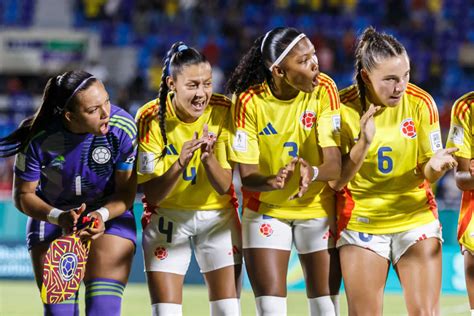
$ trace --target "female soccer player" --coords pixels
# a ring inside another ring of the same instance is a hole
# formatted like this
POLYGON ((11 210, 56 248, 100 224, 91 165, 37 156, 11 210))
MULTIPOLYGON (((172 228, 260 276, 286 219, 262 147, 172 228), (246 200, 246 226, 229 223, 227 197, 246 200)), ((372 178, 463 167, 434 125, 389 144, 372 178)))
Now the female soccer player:
POLYGON ((145 262, 153 315, 182 315, 182 291, 184 276, 189 265, 193 244, 196 257, 208 287, 211 315, 239 315, 239 303, 241 260, 241 233, 232 184, 232 169, 227 160, 226 149, 231 102, 224 96, 212 93, 211 65, 202 54, 181 42, 176 42, 169 50, 164 62, 162 79, 158 99, 151 101, 142 107, 137 114, 139 134, 138 165, 138 181, 143 184, 145 203, 143 243, 145 262))
POLYGON ((456 170, 455 177, 457 185, 463 191, 458 227, 458 238, 464 258, 466 284, 470 303, 471 315, 474 315, 474 235, 473 237, 474 228, 472 218, 474 195, 474 170, 472 163, 473 156, 472 151, 474 144, 474 140, 472 136, 473 124, 472 115, 474 114, 472 107, 474 99, 474 92, 470 92, 458 99, 453 105, 451 115, 451 125, 447 143, 448 148, 454 147, 460 150, 454 153, 458 164, 456 170))
MULTIPOLYGON (((31 256, 37 284, 41 289, 44 257, 50 243, 65 231, 70 232, 78 222, 78 218, 85 214, 98 219, 98 227, 80 232, 82 237, 92 239, 85 277, 86 315, 120 315, 122 294, 128 278, 135 247, 136 230, 132 209, 136 188, 136 177, 132 169, 136 152, 134 144, 136 128, 132 117, 121 109, 110 104, 109 97, 102 83, 91 74, 81 71, 70 71, 50 79, 44 90, 43 103, 35 115, 23 121, 19 128, 8 136, 0 140, 0 154, 4 157, 16 154, 14 189, 13 197, 17 208, 28 216, 27 241, 31 256)), ((78 315, 77 297, 59 304, 44 304, 44 315, 78 315)))
POLYGON ((326 181, 340 178, 341 163, 339 145, 340 116, 337 89, 333 81, 324 74, 320 73, 314 46, 304 34, 293 28, 275 28, 256 40, 250 50, 243 58, 228 82, 228 90, 235 94, 234 123, 231 142, 231 160, 238 162, 245 196, 243 219, 243 244, 246 266, 256 300, 258 315, 286 315, 286 278, 290 253, 293 243, 297 249, 304 272, 311 315, 338 315, 338 293, 340 285, 340 272, 338 256, 335 247, 335 196, 326 181))
POLYGON ((385 283, 390 263, 394 265, 403 289, 409 315, 434 315, 438 309, 441 281, 441 230, 437 214, 437 206, 429 183, 433 183, 457 164, 451 154, 456 149, 442 149, 437 109, 431 95, 409 82, 410 66, 406 50, 393 36, 377 32, 370 26, 360 36, 356 50, 356 84, 341 91, 342 114, 341 145, 343 157, 343 166, 340 180, 329 183, 336 191, 342 190, 338 199, 338 246, 350 315, 381 315, 385 283))

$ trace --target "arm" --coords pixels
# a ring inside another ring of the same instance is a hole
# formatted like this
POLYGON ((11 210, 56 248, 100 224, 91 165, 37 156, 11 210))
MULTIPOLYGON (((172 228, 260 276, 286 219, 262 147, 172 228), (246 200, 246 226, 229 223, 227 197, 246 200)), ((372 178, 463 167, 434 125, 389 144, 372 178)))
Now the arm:
POLYGON ((449 170, 457 166, 457 161, 451 154, 459 150, 457 148, 440 149, 431 157, 429 161, 421 166, 422 173, 425 179, 432 183, 436 182, 440 178, 449 170))
POLYGON ((119 170, 115 171, 115 189, 114 193, 103 207, 107 209, 108 213, 108 217, 104 219, 100 209, 89 213, 88 216, 100 219, 99 224, 91 228, 85 230, 80 233, 81 237, 96 239, 102 235, 105 230, 105 221, 119 216, 125 212, 128 209, 132 207, 136 193, 137 184, 136 173, 134 169, 126 171, 119 170))
MULTIPOLYGON (((336 180, 340 178, 341 172, 341 153, 339 147, 328 147, 322 148, 323 156, 323 163, 317 167, 319 171, 316 180, 319 181, 327 181, 336 180)), ((314 175, 313 172, 313 168, 311 168, 311 179, 314 175)))
POLYGON ((143 184, 144 191, 147 201, 151 205, 156 206, 173 190, 181 176, 182 172, 186 168, 193 156, 195 151, 199 149, 203 143, 203 139, 197 139, 197 132, 195 132, 192 139, 183 144, 180 155, 175 163, 163 174, 161 176, 155 177, 143 184))
POLYGON ((242 184, 248 191, 263 192, 276 190, 283 189, 288 182, 292 175, 297 162, 298 162, 298 158, 294 158, 291 162, 284 167, 280 169, 277 175, 265 176, 260 173, 258 165, 244 164, 239 164, 239 169, 242 181, 242 184))
POLYGON ((342 161, 342 167, 341 176, 338 180, 328 182, 331 188, 336 191, 340 191, 353 179, 355 175, 360 169, 367 154, 374 137, 375 133, 374 114, 381 108, 378 106, 374 106, 372 103, 366 113, 361 117, 360 124, 360 136, 358 141, 351 149, 349 153, 343 156, 342 161))
POLYGON ((55 223, 48 215, 54 207, 44 201, 36 195, 36 189, 38 185, 39 181, 25 181, 14 174, 14 179, 13 198, 15 206, 22 212, 27 215, 38 220, 51 222, 52 224, 56 224, 64 228, 67 232, 72 231, 74 226, 75 226, 80 215, 85 209, 85 203, 76 209, 64 211, 57 218, 55 223))
POLYGON ((212 155, 202 160, 208 179, 215 190, 221 195, 227 193, 231 185, 232 181, 232 169, 223 169, 217 160, 214 155, 212 155))
POLYGON ((455 171, 455 177, 456 183, 458 188, 463 191, 467 191, 474 190, 474 176, 473 172, 474 170, 471 166, 470 160, 466 158, 456 157, 458 163, 457 167, 455 171))
MULTIPOLYGON (((216 146, 217 140, 213 135, 208 133, 208 128, 207 124, 204 124, 203 131, 203 138, 206 142, 201 145, 201 160, 205 169, 206 174, 208 179, 215 190, 221 195, 225 194, 229 189, 231 185, 232 181, 232 169, 226 169, 222 167, 217 158, 214 151, 214 147, 216 146)), ((225 142, 221 145, 225 146, 225 142)), ((225 147, 223 151, 225 152, 225 147)))
POLYGON ((319 165, 318 167, 310 165, 307 161, 302 158, 299 158, 298 161, 300 164, 300 173, 299 190, 294 196, 290 197, 290 200, 301 197, 305 194, 308 189, 309 185, 312 181, 328 181, 340 176, 341 164, 340 151, 338 147, 328 147, 323 149, 323 164, 319 165), (315 171, 317 172, 315 175, 315 171))

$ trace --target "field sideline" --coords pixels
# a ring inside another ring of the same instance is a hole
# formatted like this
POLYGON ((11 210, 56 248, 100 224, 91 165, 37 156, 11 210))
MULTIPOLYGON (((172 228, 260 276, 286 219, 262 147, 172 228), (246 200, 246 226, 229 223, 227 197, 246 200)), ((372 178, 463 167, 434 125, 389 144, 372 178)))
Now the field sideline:
MULTIPOLYGON (((39 293, 36 289, 34 283, 30 281, 0 281, 0 315, 5 316, 19 316, 42 315, 42 308, 40 302, 39 293)), ((126 287, 123 308, 123 315, 144 316, 151 315, 148 294, 146 285, 141 283, 131 283, 126 287)), ((209 307, 207 301, 207 292, 204 286, 186 286, 184 292, 184 298, 183 315, 204 316, 209 315, 209 307)), ((441 299, 441 315, 469 315, 469 307, 467 301, 467 296, 459 295, 443 295, 441 299)), ((300 292, 290 292, 288 299, 288 316, 303 316, 307 315, 307 303, 304 293, 300 292)), ((386 294, 384 306, 384 315, 407 315, 402 295, 396 294, 386 294)), ((242 315, 247 316, 255 315, 254 300, 251 291, 244 291, 242 294, 242 315)), ((341 294, 341 315, 347 315, 347 310, 345 296, 341 294)), ((82 309, 80 315, 85 315, 82 309)))

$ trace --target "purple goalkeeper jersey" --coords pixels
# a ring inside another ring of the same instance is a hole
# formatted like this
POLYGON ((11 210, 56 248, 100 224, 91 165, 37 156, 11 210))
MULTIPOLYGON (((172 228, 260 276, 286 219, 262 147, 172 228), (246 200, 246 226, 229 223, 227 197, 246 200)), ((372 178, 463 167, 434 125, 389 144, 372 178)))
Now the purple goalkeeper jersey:
POLYGON ((101 136, 97 136, 90 134, 74 134, 65 129, 61 121, 55 122, 44 131, 37 134, 23 152, 17 155, 15 163, 15 175, 26 181, 39 181, 36 194, 46 202, 57 208, 65 210, 77 207, 86 202, 87 211, 92 211, 104 205, 115 190, 114 172, 118 170, 127 171, 133 168, 136 152, 135 140, 137 130, 134 120, 127 112, 120 108, 112 105, 111 110, 108 134, 101 136))

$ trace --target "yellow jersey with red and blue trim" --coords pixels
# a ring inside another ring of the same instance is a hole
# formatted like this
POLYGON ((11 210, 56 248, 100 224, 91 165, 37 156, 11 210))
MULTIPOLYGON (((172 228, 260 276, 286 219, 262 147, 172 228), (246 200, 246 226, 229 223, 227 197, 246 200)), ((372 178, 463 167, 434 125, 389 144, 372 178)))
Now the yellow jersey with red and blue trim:
MULTIPOLYGON (((162 175, 175 163, 179 156, 181 148, 185 142, 192 139, 194 133, 198 132, 201 138, 204 124, 208 125, 209 134, 214 134, 217 138, 214 150, 217 160, 224 169, 232 169, 227 159, 227 147, 229 134, 228 127, 231 115, 230 111, 231 101, 223 95, 213 94, 208 105, 201 116, 193 123, 185 123, 179 119, 171 102, 172 92, 167 97, 165 120, 167 144, 165 149, 162 134, 159 125, 158 113, 160 105, 158 99, 152 100, 139 109, 136 116, 138 131, 138 158, 137 165, 138 183, 144 183, 154 178, 162 175), (166 156, 160 160, 162 150, 167 150, 166 156)), ((180 180, 166 198, 160 203, 160 207, 185 210, 212 210, 230 208, 235 208, 235 195, 232 187, 228 194, 220 195, 216 192, 209 181, 200 159, 200 149, 194 155, 184 171, 180 180)))
MULTIPOLYGON (((295 157, 302 157, 312 165, 316 166, 323 163, 322 148, 339 146, 340 106, 336 84, 327 75, 322 74, 318 77, 319 83, 313 92, 309 93, 301 92, 292 100, 279 100, 272 93, 267 83, 256 85, 235 97, 233 112, 233 127, 230 139, 230 160, 240 163, 259 165, 260 172, 265 176, 274 175, 295 157)), ((287 219, 305 219, 323 217, 335 214, 335 195, 325 182, 318 181, 311 183, 308 190, 303 197, 292 200, 288 199, 299 191, 299 169, 297 169, 285 189, 266 192, 244 192, 244 202, 246 207, 252 210, 273 217, 287 219)))
MULTIPOLYGON (((474 158, 474 121, 473 117, 474 113, 474 91, 466 94, 454 102, 451 112, 451 124, 446 147, 449 148, 456 147, 460 149, 453 154, 458 157, 470 160, 474 158)), ((458 237, 459 243, 472 252, 474 252, 474 236, 470 236, 474 233, 474 221, 471 221, 474 209, 474 191, 464 191, 462 197, 458 222, 458 237)))
MULTIPOLYGON (((376 132, 366 157, 360 169, 354 177, 338 195, 338 231, 345 229, 374 234, 386 234, 406 231, 437 219, 437 205, 429 184, 424 178, 419 166, 427 162, 437 150, 442 149, 442 143, 439 124, 439 117, 435 102, 429 94, 413 84, 409 84, 399 104, 394 107, 383 107, 374 117, 376 132)), ((363 111, 357 86, 353 85, 340 92, 342 125, 341 130, 341 150, 343 155, 348 154, 357 141, 360 133, 360 118, 363 111)), ((366 99, 367 106, 371 103, 366 99)))

